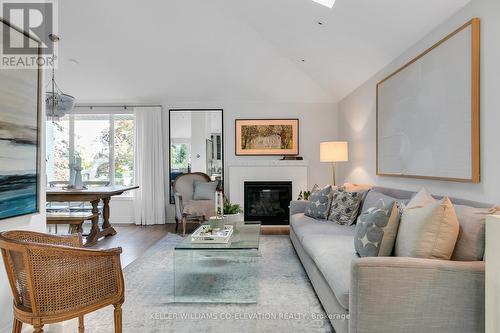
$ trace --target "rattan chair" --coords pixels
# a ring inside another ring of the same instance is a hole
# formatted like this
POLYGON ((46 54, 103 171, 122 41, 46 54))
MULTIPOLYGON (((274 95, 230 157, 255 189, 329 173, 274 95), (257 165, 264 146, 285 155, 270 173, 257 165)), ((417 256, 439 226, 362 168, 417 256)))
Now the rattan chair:
POLYGON ((0 247, 14 299, 14 320, 12 332, 20 333, 24 322, 33 325, 35 333, 42 333, 44 325, 63 321, 75 318, 79 318, 79 333, 84 333, 84 315, 109 305, 114 305, 115 333, 122 332, 122 311, 121 307, 124 301, 124 283, 120 260, 121 248, 105 250, 95 250, 82 248, 82 235, 70 236, 57 236, 40 233, 24 231, 7 231, 0 234, 0 247))

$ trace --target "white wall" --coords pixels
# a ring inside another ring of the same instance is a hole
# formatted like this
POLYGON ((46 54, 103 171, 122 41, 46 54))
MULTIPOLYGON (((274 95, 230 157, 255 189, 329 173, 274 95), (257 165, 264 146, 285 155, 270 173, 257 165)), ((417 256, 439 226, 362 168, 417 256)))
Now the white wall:
MULTIPOLYGON (((164 102, 163 107, 164 146, 168 148, 168 110, 186 108, 222 108, 224 120, 224 140, 225 188, 229 190, 229 183, 231 179, 228 166, 235 161, 256 160, 254 159, 275 160, 280 159, 280 156, 264 157, 235 157, 235 134, 234 123, 236 118, 300 118, 300 155, 309 161, 308 183, 310 187, 316 183, 321 185, 331 183, 331 164, 319 162, 319 145, 321 141, 333 140, 338 137, 337 118, 337 105, 332 103, 289 103, 267 102, 237 102, 217 103, 209 102, 203 103, 199 102, 185 103, 170 103, 164 102)), ((117 198, 111 200, 111 214, 110 219, 112 223, 133 223, 133 206, 127 198, 117 198)), ((167 222, 173 223, 175 214, 173 205, 167 205, 167 222)), ((165 156, 165 182, 168 183, 168 156, 165 156)), ((165 194, 168 201, 168 188, 165 184, 165 194)))
POLYGON ((424 186, 434 193, 457 196, 464 198, 492 203, 500 203, 500 154, 498 147, 500 136, 498 128, 500 121, 498 90, 500 86, 500 47, 499 43, 500 33, 500 2, 496 0, 473 0, 471 3, 447 20, 422 40, 416 44, 357 89, 339 103, 339 139, 350 141, 350 162, 339 166, 339 175, 342 180, 353 182, 360 182, 414 190, 424 186), (474 17, 480 17, 481 23, 481 184, 466 184, 427 180, 381 177, 376 176, 376 89, 376 83, 388 75, 451 32, 474 17))
MULTIPOLYGON (((46 230, 45 203, 46 180, 45 175, 45 164, 42 158, 40 173, 42 175, 40 183, 40 192, 39 201, 40 213, 2 220, 0 222, 0 231, 15 230, 27 230, 43 232, 46 230)), ((1 313, 0 318, 0 332, 10 332, 12 325, 13 316, 12 315, 12 293, 8 281, 2 260, 0 257, 0 309, 1 313)), ((40 155, 41 157, 45 156, 45 135, 42 135, 40 145, 40 155)), ((42 128, 40 129, 41 133, 45 133, 45 121, 42 121, 42 128)), ((42 119, 45 119, 45 114, 42 110, 42 119)))
MULTIPOLYGON (((316 183, 321 184, 331 183, 331 165, 319 162, 319 142, 327 140, 337 139, 337 104, 321 103, 284 103, 262 102, 232 102, 216 104, 196 102, 192 103, 181 103, 168 106, 164 105, 164 122, 165 144, 168 145, 168 108, 222 108, 224 120, 224 140, 225 188, 229 190, 229 183, 231 179, 228 166, 235 161, 242 161, 252 159, 276 160, 282 157, 236 157, 235 152, 235 132, 234 123, 236 118, 300 118, 300 155, 309 162, 308 182, 311 186, 316 183)), ((174 221, 174 210, 171 204, 167 212, 167 217, 170 223, 174 221)), ((168 178, 168 165, 165 172, 168 178)))
POLYGON ((224 111, 224 134, 226 181, 231 181, 227 168, 235 161, 243 161, 251 159, 280 159, 280 156, 272 157, 243 157, 235 155, 235 119, 240 118, 298 118, 300 122, 299 135, 300 139, 299 144, 299 153, 304 159, 309 161, 308 183, 312 185, 317 184, 324 184, 331 183, 331 165, 327 163, 321 163, 319 159, 319 145, 321 141, 333 140, 337 138, 337 104, 283 103, 232 103, 225 105, 224 111))

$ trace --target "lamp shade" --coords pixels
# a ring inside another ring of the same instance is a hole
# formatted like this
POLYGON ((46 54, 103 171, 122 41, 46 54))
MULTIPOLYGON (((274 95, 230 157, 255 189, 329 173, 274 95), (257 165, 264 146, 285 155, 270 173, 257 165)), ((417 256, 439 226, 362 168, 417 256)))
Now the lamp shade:
POLYGON ((335 141, 333 142, 326 142, 320 143, 320 162, 348 162, 348 143, 341 141, 335 141))

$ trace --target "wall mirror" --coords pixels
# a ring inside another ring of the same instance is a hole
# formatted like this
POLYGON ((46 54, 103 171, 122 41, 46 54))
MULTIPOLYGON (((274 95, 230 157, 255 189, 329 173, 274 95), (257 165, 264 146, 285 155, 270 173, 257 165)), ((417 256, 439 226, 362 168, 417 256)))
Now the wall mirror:
POLYGON ((169 168, 170 199, 170 203, 174 204, 174 199, 172 187, 174 180, 181 174, 192 172, 202 172, 206 174, 214 181, 219 181, 219 187, 222 191, 224 185, 223 180, 224 165, 223 118, 223 109, 171 109, 169 112, 169 145, 170 149, 169 168))

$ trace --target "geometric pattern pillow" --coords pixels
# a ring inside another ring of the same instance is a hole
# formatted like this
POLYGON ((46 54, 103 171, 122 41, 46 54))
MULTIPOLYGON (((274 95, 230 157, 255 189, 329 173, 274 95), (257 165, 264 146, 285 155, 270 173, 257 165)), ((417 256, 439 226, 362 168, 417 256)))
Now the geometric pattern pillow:
POLYGON ((331 204, 332 198, 332 191, 331 186, 326 186, 325 188, 316 190, 310 194, 309 201, 306 207, 304 214, 307 216, 318 219, 327 219, 331 204))
POLYGON ((395 201, 391 201, 386 203, 381 199, 376 207, 372 207, 366 211, 362 213, 358 219, 355 232, 354 243, 355 248, 358 254, 362 257, 389 256, 392 254, 396 238, 400 220, 399 210, 395 201))
POLYGON ((332 205, 331 210, 329 216, 329 220, 336 222, 341 225, 351 225, 355 223, 358 212, 364 193, 360 192, 348 192, 342 189, 337 189, 339 190, 334 191, 332 198, 332 205))

